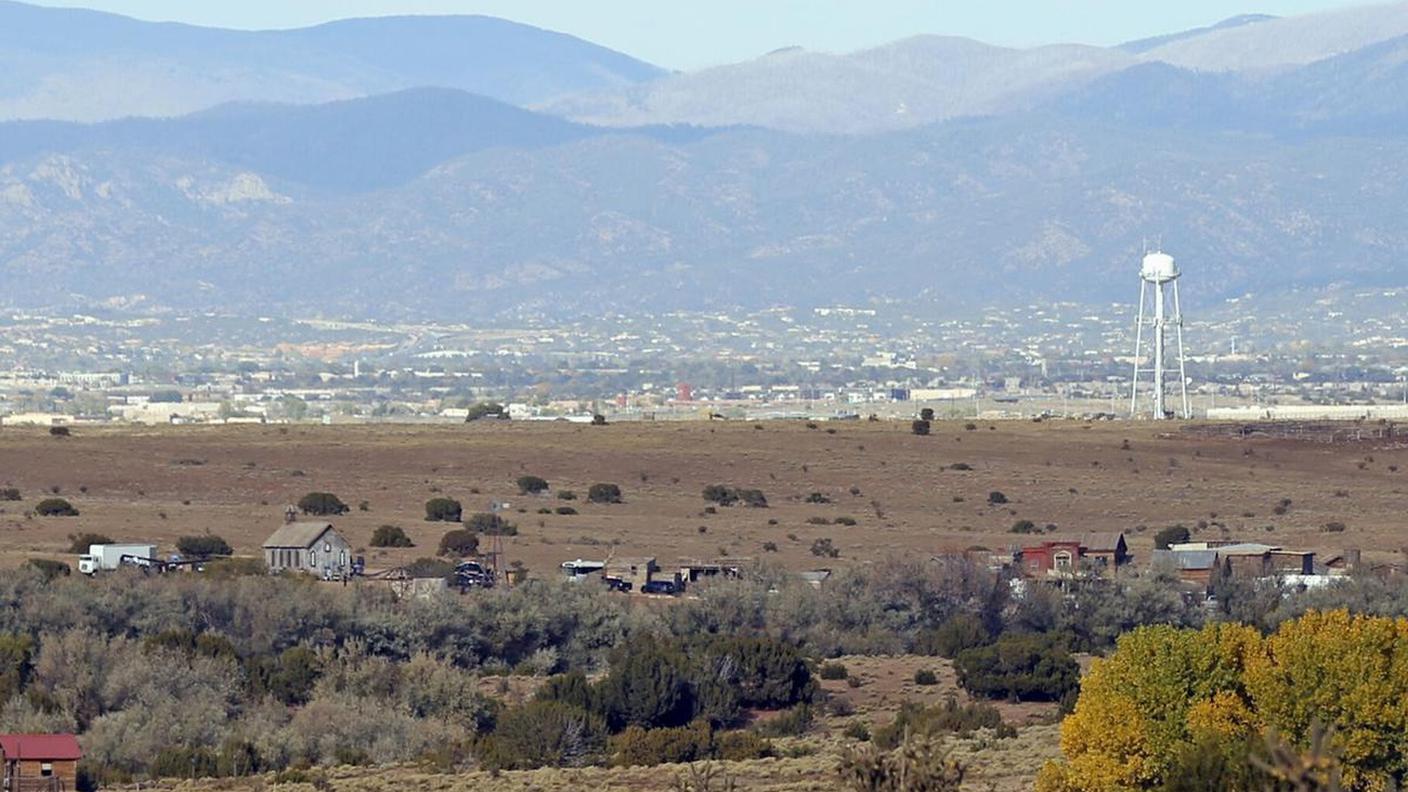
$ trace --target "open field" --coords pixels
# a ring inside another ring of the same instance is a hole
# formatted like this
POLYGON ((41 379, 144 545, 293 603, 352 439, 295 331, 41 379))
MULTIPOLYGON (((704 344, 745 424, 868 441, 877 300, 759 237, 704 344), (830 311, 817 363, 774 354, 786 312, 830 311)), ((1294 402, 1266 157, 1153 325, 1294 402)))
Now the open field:
POLYGON ((665 564, 680 556, 769 556, 797 569, 880 560, 890 555, 1009 545, 1022 539, 1007 532, 1016 519, 1056 524, 1061 532, 1128 530, 1134 552, 1146 558, 1156 527, 1210 522, 1204 532, 1324 550, 1363 547, 1366 560, 1387 558, 1405 545, 1401 515, 1408 511, 1408 449, 1395 439, 1326 444, 1294 440, 1194 436, 1171 424, 1015 422, 936 423, 930 437, 913 436, 907 422, 822 423, 813 430, 794 422, 582 425, 482 423, 458 426, 291 426, 78 428, 66 439, 27 429, 0 430, 0 484, 21 489, 23 501, 0 504, 0 562, 38 555, 64 559, 69 533, 94 530, 121 539, 172 543, 178 536, 207 532, 223 535, 241 553, 252 554, 280 521, 283 507, 312 490, 336 492, 354 511, 335 521, 357 548, 384 522, 403 526, 419 547, 367 553, 370 567, 379 569, 432 553, 446 526, 423 521, 423 502, 439 494, 460 499, 467 513, 486 510, 492 500, 512 501, 521 535, 506 540, 506 555, 545 575, 566 559, 652 554, 665 564), (768 509, 724 508, 706 515, 701 489, 716 482, 763 489, 771 505, 768 509), (570 504, 551 496, 519 496, 513 481, 522 474, 538 475, 581 496, 570 504), (30 518, 28 510, 56 489, 83 513, 77 518, 30 518), (620 484, 624 505, 586 504, 585 491, 594 481, 620 484), (842 553, 836 560, 813 557, 808 548, 818 538, 831 538, 842 553), (854 527, 809 524, 808 520, 856 518, 854 527), (563 505, 576 507, 578 516, 535 513, 563 505), (1011 502, 992 508, 986 498, 995 489, 1011 502), (1344 533, 1323 533, 1328 521, 1347 524, 1344 533), (811 492, 821 492, 831 503, 806 503, 811 492), (1282 498, 1292 502, 1285 514, 1272 513, 1282 498), (776 543, 777 553, 764 553, 763 542, 776 543))

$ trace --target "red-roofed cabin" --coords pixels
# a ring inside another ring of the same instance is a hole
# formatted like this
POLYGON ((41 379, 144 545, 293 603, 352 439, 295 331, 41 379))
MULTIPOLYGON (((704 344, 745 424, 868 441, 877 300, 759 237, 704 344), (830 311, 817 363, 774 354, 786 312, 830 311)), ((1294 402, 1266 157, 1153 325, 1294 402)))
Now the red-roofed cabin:
POLYGON ((77 765, 82 755, 77 739, 73 734, 0 734, 0 758, 3 762, 3 792, 71 792, 77 786, 77 765))

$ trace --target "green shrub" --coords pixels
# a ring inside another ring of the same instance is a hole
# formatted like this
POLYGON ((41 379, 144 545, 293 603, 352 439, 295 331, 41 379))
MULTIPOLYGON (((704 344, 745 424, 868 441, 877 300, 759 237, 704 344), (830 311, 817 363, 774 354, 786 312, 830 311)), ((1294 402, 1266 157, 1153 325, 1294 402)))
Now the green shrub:
POLYGON ((0 501, 16 502, 22 500, 20 490, 16 488, 4 488, 0 490, 0 501))
POLYGON ((810 701, 815 691, 815 686, 807 663, 797 648, 788 643, 768 637, 737 637, 718 640, 703 652, 717 666, 726 666, 735 669, 732 685, 738 693, 739 702, 742 706, 769 709, 776 709, 810 701))
POLYGON ((576 500, 578 496, 576 492, 571 490, 562 490, 557 492, 557 497, 562 500, 568 500, 566 501, 576 500))
POLYGON ((420 558, 407 565, 404 569, 411 578, 450 578, 455 572, 454 564, 441 559, 431 558, 420 558))
POLYGON ((855 518, 848 516, 842 516, 835 518, 834 523, 841 526, 852 527, 857 525, 858 523, 855 518))
POLYGON ((351 509, 335 495, 327 492, 310 492, 300 498, 297 505, 301 512, 306 515, 323 516, 336 516, 348 513, 351 509))
POLYGON ((1014 522, 1008 533, 1025 534, 1041 533, 1043 531, 1033 521, 1024 519, 1014 522))
POLYGON ((868 725, 864 721, 858 720, 853 720, 848 722, 842 733, 846 738, 862 742, 868 742, 871 738, 871 731, 868 725))
POLYGON ((690 681, 690 659, 677 644, 648 637, 628 641, 617 654, 609 672, 596 689, 599 694, 598 705, 613 731, 635 726, 650 728, 682 726, 694 719, 695 701, 690 681))
POLYGON ((543 767, 580 767, 597 763, 604 752, 607 732, 602 720, 580 708, 556 701, 534 701, 503 713, 492 734, 480 741, 476 752, 481 763, 490 770, 519 770, 543 767))
POLYGON ((256 694, 268 694, 286 705, 297 706, 307 703, 316 682, 323 672, 322 663, 314 650, 304 646, 294 646, 275 656, 258 656, 245 664, 251 690, 256 694))
POLYGON ((33 558, 28 560, 28 565, 41 573, 46 579, 51 580, 60 577, 64 577, 71 574, 71 569, 69 565, 63 562, 47 559, 33 558))
POLYGON ((714 749, 716 758, 722 761, 744 761, 772 757, 775 753, 771 742, 751 731, 716 731, 714 735, 714 749))
POLYGON ((918 633, 914 648, 915 653, 953 659, 964 650, 988 645, 992 640, 991 635, 977 616, 960 612, 941 623, 938 627, 918 633))
POLYGON ((1079 666, 1062 644, 1050 635, 1023 635, 1005 635, 992 645, 964 650, 957 655, 955 662, 960 685, 973 694, 993 698, 1033 701, 1059 701, 1079 687, 1079 666))
POLYGON ((936 674, 932 669, 917 669, 913 677, 914 684, 924 686, 930 686, 935 685, 939 682, 936 674))
POLYGON ((534 697, 538 700, 562 702, 590 712, 595 712, 601 709, 599 705, 600 696, 582 671, 579 670, 552 676, 538 690, 534 697))
POLYGON ((806 733, 811 727, 813 720, 813 712, 810 704, 799 704, 781 713, 776 716, 762 722, 755 728, 760 735, 770 737, 781 737, 800 736, 806 733))
POLYGON ((987 501, 991 505, 1001 505, 1006 504, 1010 501, 1005 494, 1000 491, 993 491, 989 493, 987 501))
POLYGON ((618 504, 622 502, 622 491, 618 485, 607 483, 592 484, 588 491, 588 500, 593 503, 602 504, 618 504))
POLYGON ((472 532, 489 535, 514 536, 518 534, 517 526, 509 522, 499 514, 489 513, 476 513, 466 523, 466 528, 472 532))
POLYGON ((374 531, 370 541, 370 546, 377 548, 407 548, 414 547, 414 543, 400 526, 386 524, 380 526, 374 531))
POLYGON ((927 420, 919 419, 913 421, 911 425, 911 430, 914 435, 923 436, 929 435, 931 431, 931 422, 927 420))
POLYGON ((35 513, 40 516, 51 517, 74 517, 79 516, 79 511, 68 501, 62 498, 48 498, 39 502, 35 507, 35 513))
POLYGON ((759 489, 736 488, 720 484, 706 486, 703 491, 703 498, 708 502, 715 503, 722 506, 732 506, 739 503, 755 508, 766 508, 768 504, 765 494, 759 489))
POLYGON ((68 552, 76 554, 88 554, 91 545, 98 544, 113 544, 114 540, 105 534, 87 532, 74 534, 69 535, 70 543, 68 552))
POLYGON ((950 693, 943 702, 927 708, 912 702, 904 702, 891 723, 873 730, 872 738, 876 745, 885 750, 890 750, 898 746, 906 733, 924 737, 937 737, 946 734, 955 734, 966 736, 979 729, 990 728, 994 729, 1002 724, 1000 713, 994 706, 983 702, 960 704, 956 696, 950 693))
POLYGON ((427 501, 425 505, 425 520, 431 522, 460 522, 462 515, 462 505, 456 500, 445 497, 436 497, 427 501))
POLYGON ((822 680, 843 680, 847 678, 849 674, 846 666, 839 662, 829 662, 821 664, 818 674, 822 680))
POLYGON ((204 558, 214 556, 233 556, 233 549, 223 538, 214 535, 183 536, 176 541, 177 549, 181 554, 198 558, 204 558))
POLYGON ((926 792, 960 792, 967 772, 966 766, 949 756, 949 752, 933 739, 915 735, 905 739, 904 744, 883 752, 873 745, 844 752, 838 770, 843 788, 864 792, 897 792, 920 789, 926 792))
POLYGON ((207 578, 225 580, 241 577, 266 575, 268 571, 263 558, 218 558, 204 565, 204 573, 207 578))
POLYGON ((516 483, 521 494, 531 494, 535 495, 544 492, 549 489, 549 483, 541 477, 529 475, 525 475, 518 478, 516 483))
POLYGON ((456 557, 460 558, 472 556, 477 553, 479 542, 479 536, 472 531, 464 529, 457 529, 448 532, 442 536, 438 548, 438 555, 446 557, 456 557))
POLYGON ((840 550, 834 546, 833 541, 829 538, 819 538, 812 543, 810 550, 811 554, 815 556, 827 558, 838 558, 840 555, 840 550))
POLYGON ((1174 544, 1180 544, 1189 541, 1190 535, 1189 529, 1182 525, 1175 525, 1163 529, 1157 532, 1154 538, 1156 549, 1167 549, 1174 544))
POLYGON ((714 731, 708 722, 700 720, 686 726, 673 728, 644 729, 638 726, 629 727, 611 740, 612 764, 622 766, 652 766, 660 764, 687 763, 714 758, 714 731))

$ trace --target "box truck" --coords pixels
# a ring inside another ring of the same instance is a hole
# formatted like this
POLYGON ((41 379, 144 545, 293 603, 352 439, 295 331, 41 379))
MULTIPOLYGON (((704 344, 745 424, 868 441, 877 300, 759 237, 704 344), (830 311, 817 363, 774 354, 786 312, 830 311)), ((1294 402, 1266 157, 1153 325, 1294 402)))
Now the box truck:
POLYGON ((92 544, 87 554, 79 555, 79 570, 82 574, 91 575, 101 571, 113 571, 124 565, 131 565, 145 567, 155 566, 161 563, 157 555, 157 546, 152 544, 92 544))

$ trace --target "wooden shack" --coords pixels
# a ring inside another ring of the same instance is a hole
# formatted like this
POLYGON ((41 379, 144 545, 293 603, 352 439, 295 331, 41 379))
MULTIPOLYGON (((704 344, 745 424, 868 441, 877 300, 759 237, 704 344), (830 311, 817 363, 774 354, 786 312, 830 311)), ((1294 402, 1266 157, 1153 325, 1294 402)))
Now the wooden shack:
POLYGON ((0 759, 3 763, 3 792, 69 792, 77 788, 77 765, 83 754, 74 734, 0 734, 0 759))

